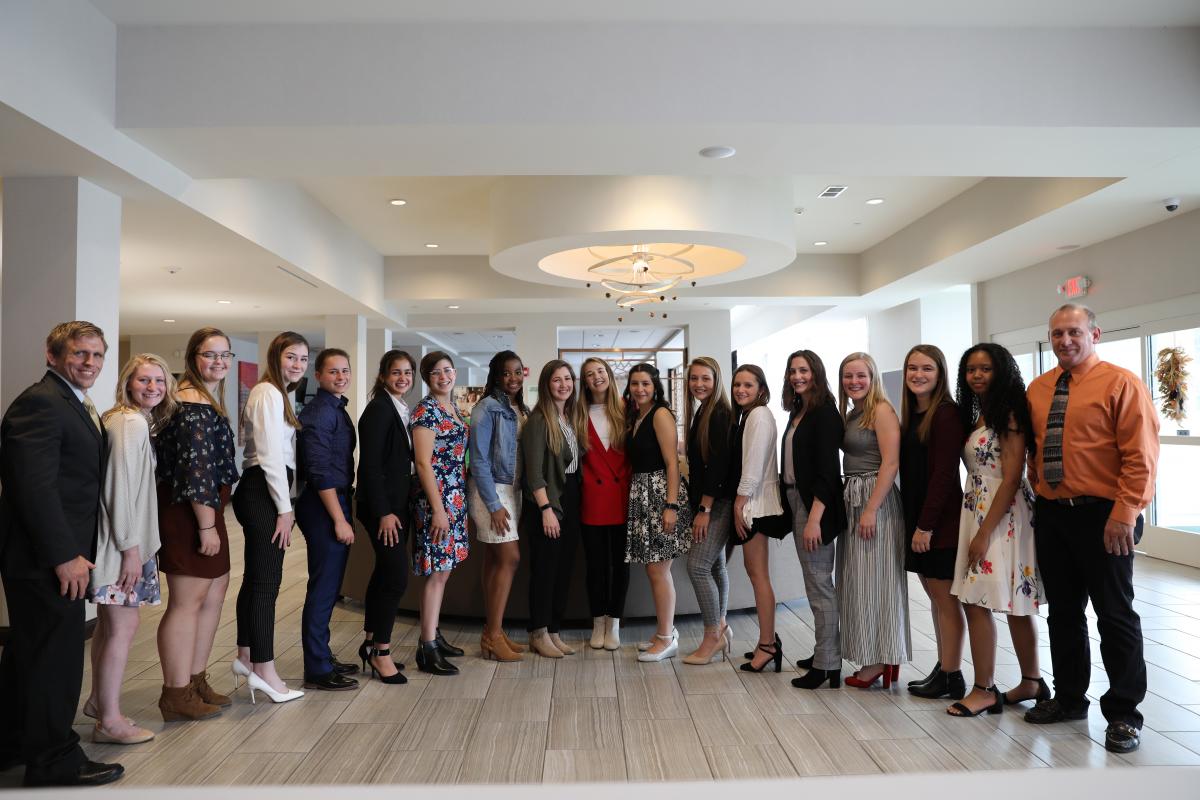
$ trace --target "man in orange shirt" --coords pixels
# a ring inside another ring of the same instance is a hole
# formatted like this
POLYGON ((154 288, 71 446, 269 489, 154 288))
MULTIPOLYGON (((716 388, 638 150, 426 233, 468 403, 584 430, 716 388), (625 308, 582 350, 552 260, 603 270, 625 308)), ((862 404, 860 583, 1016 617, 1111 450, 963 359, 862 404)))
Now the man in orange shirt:
POLYGON ((1089 597, 1097 614, 1102 659, 1111 684, 1099 702, 1108 724, 1105 747, 1112 752, 1130 752, 1138 748, 1143 717, 1137 708, 1147 689, 1140 620, 1133 608, 1133 550, 1143 531, 1142 511, 1152 499, 1158 451, 1158 419, 1147 388, 1136 374, 1099 359, 1094 349, 1102 334, 1090 309, 1070 303, 1056 310, 1049 320, 1049 340, 1060 365, 1031 382, 1027 392, 1038 450, 1029 467, 1029 477, 1037 492, 1036 519, 1037 554, 1049 607, 1048 618, 1055 687, 1055 699, 1040 702, 1024 716, 1029 723, 1049 723, 1087 717, 1088 701, 1085 695, 1090 682, 1090 652, 1085 610, 1089 597))

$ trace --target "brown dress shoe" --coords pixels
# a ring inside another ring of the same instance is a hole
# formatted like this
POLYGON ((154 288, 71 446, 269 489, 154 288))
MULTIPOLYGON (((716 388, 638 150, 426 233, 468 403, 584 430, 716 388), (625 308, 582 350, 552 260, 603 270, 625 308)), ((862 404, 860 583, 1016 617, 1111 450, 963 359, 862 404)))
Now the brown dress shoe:
POLYGON ((211 718, 220 714, 222 709, 218 706, 207 703, 199 696, 193 686, 190 684, 183 687, 169 687, 164 685, 158 704, 164 721, 198 720, 211 718))
POLYGON ((490 636, 482 634, 480 643, 482 658, 505 662, 521 661, 523 657, 520 653, 514 652, 508 645, 502 635, 490 636))
POLYGON ((200 698, 206 703, 223 708, 228 707, 232 705, 232 699, 228 696, 216 692, 207 682, 207 672, 203 672, 191 676, 191 684, 200 698))

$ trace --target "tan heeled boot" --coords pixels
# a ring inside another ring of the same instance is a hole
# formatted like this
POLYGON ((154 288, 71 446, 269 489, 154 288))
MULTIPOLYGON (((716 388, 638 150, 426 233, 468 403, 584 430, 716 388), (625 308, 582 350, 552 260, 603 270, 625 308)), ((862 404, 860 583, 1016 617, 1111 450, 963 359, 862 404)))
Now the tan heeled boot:
POLYGON ((482 656, 485 660, 489 659, 504 662, 514 662, 523 660, 523 656, 509 648, 502 635, 490 636, 482 633, 480 644, 482 656))
POLYGON ((164 721, 200 720, 215 717, 221 713, 221 707, 204 702, 190 684, 183 687, 173 687, 163 686, 158 705, 164 721))
POLYGON ((224 708, 232 705, 232 700, 229 696, 216 692, 209 684, 207 680, 207 672, 203 672, 191 676, 191 684, 200 698, 205 702, 209 704, 224 708))
POLYGON ((500 635, 502 636, 505 642, 512 651, 519 654, 527 652, 528 648, 526 645, 515 642, 502 630, 500 635))
POLYGON ((554 645, 547 633, 546 628, 540 628, 531 632, 529 640, 532 651, 544 657, 551 658, 562 658, 564 654, 554 645))
POLYGON ((548 634, 551 642, 564 656, 573 655, 576 651, 562 640, 557 632, 548 634))

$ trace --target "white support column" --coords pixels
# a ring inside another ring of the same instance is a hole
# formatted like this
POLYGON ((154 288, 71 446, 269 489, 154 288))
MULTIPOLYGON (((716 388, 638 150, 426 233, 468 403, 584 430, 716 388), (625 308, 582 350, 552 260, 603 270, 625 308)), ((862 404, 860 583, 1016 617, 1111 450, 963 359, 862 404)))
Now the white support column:
POLYGON ((516 352, 530 372, 529 378, 524 382, 526 403, 531 407, 537 402, 537 383, 541 370, 545 363, 558 358, 558 349, 557 318, 550 314, 532 314, 522 318, 515 328, 516 338, 516 352))
POLYGON ((373 373, 368 363, 367 354, 368 349, 366 319, 360 315, 326 315, 325 320, 325 347, 339 348, 349 353, 352 376, 350 386, 346 393, 349 402, 347 410, 353 420, 358 419, 366 402, 368 379, 373 373))
POLYGON ((117 376, 121 367, 118 354, 121 198, 76 176, 47 178, 5 178, 4 185, 3 224, 3 267, 0 271, 0 361, 3 365, 3 381, 0 385, 0 412, 30 384, 40 379, 45 370, 45 337, 56 323, 83 319, 100 326, 109 345, 108 359, 89 395, 101 413, 112 405, 117 376))
POLYGON ((392 349, 392 333, 390 329, 371 329, 367 331, 366 365, 367 371, 366 375, 368 390, 374 381, 374 377, 377 373, 379 362, 383 355, 392 349))

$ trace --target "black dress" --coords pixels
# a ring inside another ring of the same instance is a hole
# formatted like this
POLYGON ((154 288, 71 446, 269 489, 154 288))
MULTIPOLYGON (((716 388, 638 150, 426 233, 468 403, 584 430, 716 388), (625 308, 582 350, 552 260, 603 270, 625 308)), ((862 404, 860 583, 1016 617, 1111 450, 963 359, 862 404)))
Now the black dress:
POLYGON ((653 563, 675 558, 688 552, 691 545, 690 531, 692 516, 686 483, 681 476, 677 502, 680 506, 674 531, 664 532, 662 518, 667 496, 667 484, 664 459, 654 430, 653 417, 666 404, 659 404, 643 419, 641 425, 627 433, 626 450, 633 472, 630 489, 627 522, 628 530, 625 561, 631 563, 653 563))

